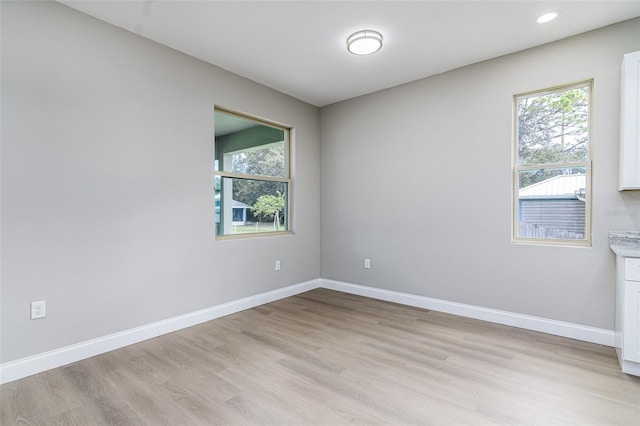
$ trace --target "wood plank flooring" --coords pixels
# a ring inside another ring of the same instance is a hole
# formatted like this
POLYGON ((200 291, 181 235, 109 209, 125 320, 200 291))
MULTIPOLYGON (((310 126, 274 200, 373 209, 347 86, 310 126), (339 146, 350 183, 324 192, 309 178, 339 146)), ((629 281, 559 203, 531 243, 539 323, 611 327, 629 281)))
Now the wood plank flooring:
POLYGON ((640 378, 622 374, 612 348, 321 289, 311 291, 0 386, 0 423, 4 425, 341 425, 348 424, 371 425, 640 425, 640 378))

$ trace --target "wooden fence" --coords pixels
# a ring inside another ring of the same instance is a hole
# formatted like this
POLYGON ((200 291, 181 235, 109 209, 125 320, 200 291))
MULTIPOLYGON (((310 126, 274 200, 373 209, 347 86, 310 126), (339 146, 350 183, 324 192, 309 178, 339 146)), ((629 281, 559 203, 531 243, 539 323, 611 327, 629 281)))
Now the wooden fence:
POLYGON ((569 240, 581 240, 585 238, 584 233, 575 232, 562 229, 547 227, 537 224, 525 223, 521 222, 519 225, 519 237, 526 238, 560 239, 569 240))

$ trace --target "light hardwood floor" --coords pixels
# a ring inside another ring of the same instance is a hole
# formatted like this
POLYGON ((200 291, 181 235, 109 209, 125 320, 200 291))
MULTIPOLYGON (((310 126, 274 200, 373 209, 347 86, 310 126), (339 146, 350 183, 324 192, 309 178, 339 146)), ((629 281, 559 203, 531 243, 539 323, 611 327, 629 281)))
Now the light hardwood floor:
POLYGON ((640 425, 640 379, 621 373, 612 348, 326 290, 318 289, 147 341, 1 386, 0 422, 3 426, 20 424, 103 425, 188 425, 192 424, 265 425, 417 424, 586 425, 640 425))

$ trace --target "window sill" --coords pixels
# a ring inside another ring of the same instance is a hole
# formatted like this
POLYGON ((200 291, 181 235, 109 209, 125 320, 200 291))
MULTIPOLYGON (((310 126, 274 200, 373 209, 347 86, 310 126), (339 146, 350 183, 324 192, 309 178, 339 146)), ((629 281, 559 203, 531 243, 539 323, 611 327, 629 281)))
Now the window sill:
POLYGON ((248 233, 235 234, 223 235, 216 235, 215 239, 216 241, 231 240, 250 239, 254 238, 283 236, 294 235, 293 231, 278 231, 274 232, 270 232, 248 233))

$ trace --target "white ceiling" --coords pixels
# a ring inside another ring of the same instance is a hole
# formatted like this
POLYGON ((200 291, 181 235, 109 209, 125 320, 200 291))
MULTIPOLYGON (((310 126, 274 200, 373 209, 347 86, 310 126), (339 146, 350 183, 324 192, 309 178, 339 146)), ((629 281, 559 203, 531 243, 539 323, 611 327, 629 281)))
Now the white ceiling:
POLYGON ((440 73, 463 66, 546 43, 614 23, 640 16, 640 1, 530 1, 520 0, 486 1, 255 1, 218 1, 156 0, 150 1, 58 0, 64 4, 102 20, 230 71, 317 106, 323 106, 440 73), (353 56, 346 51, 346 37, 360 29, 373 29, 384 34, 383 50, 371 56, 353 56), (561 10, 559 18, 548 24, 536 24, 536 17, 547 10, 561 10))

